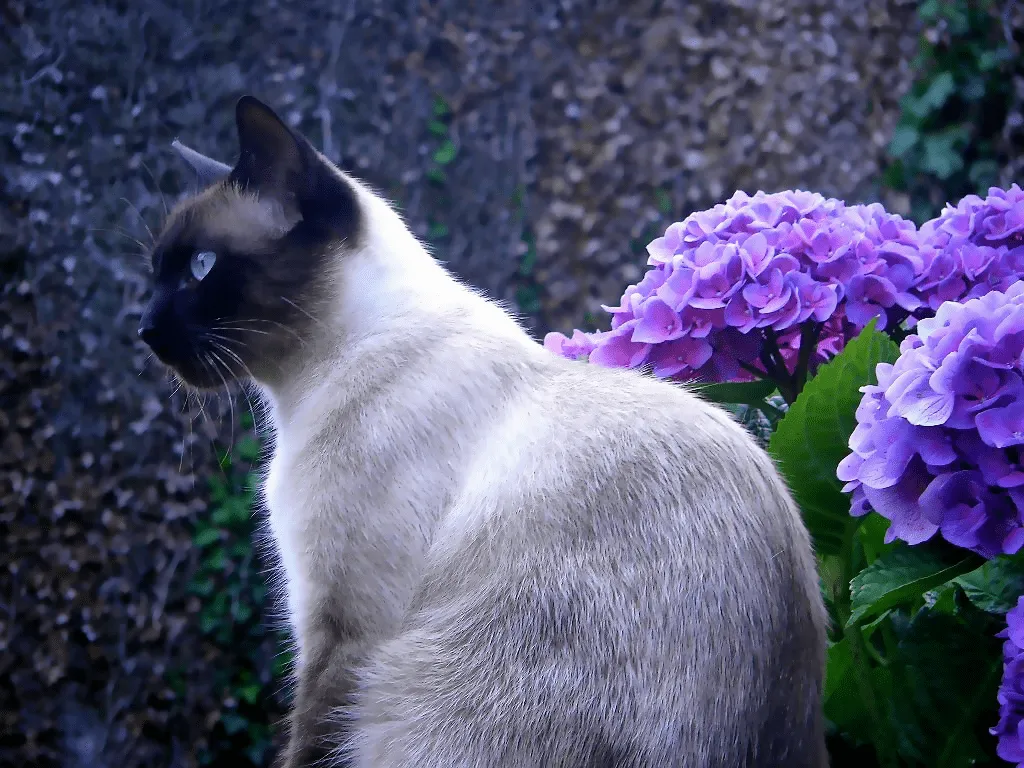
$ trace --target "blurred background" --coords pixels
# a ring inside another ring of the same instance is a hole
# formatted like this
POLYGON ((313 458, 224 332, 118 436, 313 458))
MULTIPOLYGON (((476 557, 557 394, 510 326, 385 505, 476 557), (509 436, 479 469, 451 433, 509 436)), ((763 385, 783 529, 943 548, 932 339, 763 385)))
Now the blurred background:
POLYGON ((0 0, 0 761, 0 765, 81 768, 269 764, 286 695, 280 674, 288 658, 272 620, 276 608, 251 506, 251 477, 266 446, 245 395, 186 400, 136 339, 135 329, 147 286, 141 253, 165 208, 187 189, 188 177, 168 145, 175 138, 229 162, 235 157, 233 102, 245 92, 265 100, 339 164, 399 202, 412 227, 459 276, 518 307, 534 333, 608 327, 600 303, 613 303, 645 270, 645 246, 669 224, 741 190, 803 188, 855 202, 877 201, 919 221, 966 193, 1021 180, 1024 15, 1015 2, 976 0, 539 0, 308 0, 304 2, 201 0, 118 2, 0 0))

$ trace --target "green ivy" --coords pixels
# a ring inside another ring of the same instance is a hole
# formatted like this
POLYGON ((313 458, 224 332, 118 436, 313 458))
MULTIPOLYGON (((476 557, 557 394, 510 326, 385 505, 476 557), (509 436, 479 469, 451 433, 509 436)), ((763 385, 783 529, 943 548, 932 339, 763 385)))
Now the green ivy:
POLYGON ((245 414, 241 423, 246 434, 218 458, 222 472, 209 481, 210 506, 206 514, 195 522, 193 545, 200 553, 199 564, 187 588, 203 602, 198 619, 200 631, 223 653, 221 661, 213 667, 214 687, 220 699, 219 717, 197 757, 200 764, 214 766, 267 766, 271 758, 272 724, 279 719, 284 702, 279 700, 280 680, 288 662, 268 616, 268 589, 263 575, 264 567, 254 543, 256 529, 254 505, 257 480, 253 470, 263 453, 263 445, 254 432, 251 415, 245 414))
POLYGON ((917 10, 922 27, 918 55, 912 64, 919 77, 901 102, 901 115, 889 146, 890 164, 883 177, 884 185, 910 195, 911 215, 918 223, 937 214, 945 202, 994 185, 1005 160, 998 142, 1011 104, 1012 73, 1018 65, 1002 22, 1003 3, 992 0, 924 0, 917 10))

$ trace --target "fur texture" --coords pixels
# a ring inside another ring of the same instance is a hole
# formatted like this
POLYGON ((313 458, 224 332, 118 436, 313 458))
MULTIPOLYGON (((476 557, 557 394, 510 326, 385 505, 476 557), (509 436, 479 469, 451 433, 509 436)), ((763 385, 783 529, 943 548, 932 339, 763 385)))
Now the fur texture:
POLYGON ((231 173, 172 214, 157 247, 155 307, 142 324, 160 358, 196 387, 218 384, 201 362, 215 354, 223 373, 256 380, 269 407, 277 441, 263 491, 286 585, 288 613, 297 645, 297 694, 285 767, 297 768, 317 761, 375 768, 591 766, 595 768, 780 766, 818 768, 827 764, 821 708, 826 622, 810 541, 792 499, 768 457, 728 415, 680 387, 634 371, 607 369, 555 357, 530 338, 506 310, 453 279, 421 246, 388 204, 362 184, 337 170, 260 103, 246 96, 237 106, 241 157, 231 173), (214 269, 196 285, 178 280, 182 258, 207 246, 221 251, 214 269))

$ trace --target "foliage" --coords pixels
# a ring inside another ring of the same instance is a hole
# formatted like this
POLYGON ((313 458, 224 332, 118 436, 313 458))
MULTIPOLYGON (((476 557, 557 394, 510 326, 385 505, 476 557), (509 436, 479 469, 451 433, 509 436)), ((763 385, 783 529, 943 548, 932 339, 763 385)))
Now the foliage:
POLYGON ((914 69, 921 74, 902 101, 900 119, 888 150, 892 161, 883 178, 887 186, 910 194, 913 217, 919 222, 933 215, 946 200, 994 184, 1005 159, 997 143, 1011 102, 1012 73, 1016 65, 1013 41, 1008 38, 1001 18, 1006 4, 1000 0, 923 0, 918 13, 923 28, 914 69))
POLYGON ((788 482, 816 546, 824 600, 831 617, 824 708, 830 727, 829 745, 834 765, 959 767, 1020 760, 1024 747, 1017 735, 1024 713, 1024 609, 1004 620, 1024 590, 1024 535, 1024 305, 1024 193, 1015 187, 965 198, 919 228, 875 208, 857 209, 803 193, 740 195, 708 212, 693 214, 649 246, 651 271, 612 308, 612 332, 550 334, 545 343, 554 353, 602 365, 651 368, 655 376, 686 381, 702 396, 729 409, 763 442, 788 482), (664 365, 665 353, 707 338, 712 343, 692 365, 664 365), (720 356, 737 360, 743 334, 754 338, 748 366, 721 365, 720 356), (736 296, 744 296, 748 322, 732 324, 725 319, 736 296), (728 344, 715 344, 714 333, 724 326, 734 335, 728 344), (800 340, 790 355, 780 354, 784 339, 800 340), (756 304, 762 289, 773 295, 762 307, 756 304), (620 328, 610 352, 598 354, 620 328), (809 279, 821 290, 798 290, 809 279), (833 271, 818 268, 846 261, 833 271), (834 298, 822 304, 822 290, 834 298))
POLYGON ((268 590, 256 541, 254 498, 256 482, 252 469, 261 456, 262 444, 253 431, 249 414, 242 421, 247 433, 220 460, 221 473, 210 480, 210 507, 207 515, 197 521, 192 542, 200 554, 199 564, 189 584, 189 591, 201 600, 200 629, 218 648, 231 649, 228 664, 213 669, 222 704, 205 746, 197 756, 201 765, 268 766, 272 745, 272 726, 283 710, 279 692, 288 657, 281 650, 269 613, 268 590))

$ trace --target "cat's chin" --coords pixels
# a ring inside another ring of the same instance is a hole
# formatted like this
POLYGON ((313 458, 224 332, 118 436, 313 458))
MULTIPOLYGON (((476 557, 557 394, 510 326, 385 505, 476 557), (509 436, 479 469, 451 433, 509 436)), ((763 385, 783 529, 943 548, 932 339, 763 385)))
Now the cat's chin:
POLYGON ((204 364, 199 359, 187 361, 176 361, 172 362, 161 359, 157 356, 161 363, 186 387, 194 391, 223 391, 230 384, 236 381, 235 373, 215 370, 210 363, 204 364))

